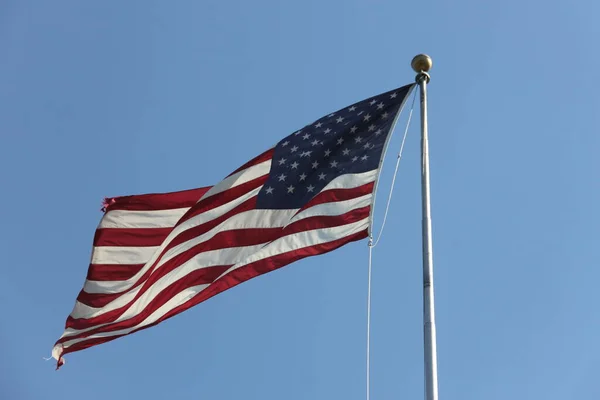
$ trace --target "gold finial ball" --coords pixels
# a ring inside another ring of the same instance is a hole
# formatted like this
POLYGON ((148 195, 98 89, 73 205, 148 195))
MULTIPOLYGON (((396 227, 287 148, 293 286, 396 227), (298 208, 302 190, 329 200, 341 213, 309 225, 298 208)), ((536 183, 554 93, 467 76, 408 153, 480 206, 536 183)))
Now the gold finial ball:
POLYGON ((432 65, 432 60, 428 55, 424 54, 419 54, 413 58, 411 62, 411 66, 415 72, 419 73, 422 72, 427 72, 431 69, 432 65))

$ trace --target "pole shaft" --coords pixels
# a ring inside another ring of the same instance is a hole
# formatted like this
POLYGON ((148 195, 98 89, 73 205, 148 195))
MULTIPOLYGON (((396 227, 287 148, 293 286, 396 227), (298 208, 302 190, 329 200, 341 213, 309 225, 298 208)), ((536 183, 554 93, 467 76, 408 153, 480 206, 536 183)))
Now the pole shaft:
POLYGON ((420 88, 421 126, 421 156, 422 166, 421 173, 422 195, 422 229, 423 285, 424 351, 425 383, 425 400, 438 400, 437 357, 434 298, 433 268, 430 196, 428 128, 427 119, 427 85, 429 78, 424 72, 418 76, 418 81, 420 88))

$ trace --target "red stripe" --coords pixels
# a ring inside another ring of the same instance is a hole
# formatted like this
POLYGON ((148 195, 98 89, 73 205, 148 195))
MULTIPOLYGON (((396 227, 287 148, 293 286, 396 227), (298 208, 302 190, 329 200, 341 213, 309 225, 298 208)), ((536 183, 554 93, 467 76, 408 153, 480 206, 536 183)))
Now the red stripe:
POLYGON ((170 249, 178 245, 198 237, 208 232, 212 229, 238 214, 255 209, 257 199, 255 195, 222 215, 214 219, 184 231, 178 235, 165 247, 165 251, 161 255, 161 256, 170 249))
POLYGON ((262 176, 232 188, 203 199, 190 208, 186 213, 179 221, 176 226, 180 225, 191 218, 195 216, 228 203, 236 199, 241 197, 264 184, 268 178, 268 173, 262 176))
MULTIPOLYGON (((296 250, 278 255, 252 263, 235 270, 216 281, 207 288, 195 296, 191 299, 170 311, 154 323, 139 328, 127 334, 128 335, 153 326, 186 310, 224 291, 253 278, 280 268, 288 264, 306 257, 327 253, 340 247, 350 242, 364 239, 369 235, 366 230, 329 242, 296 250)), ((64 349, 62 355, 87 348, 102 343, 108 342, 125 335, 118 335, 109 337, 96 338, 76 343, 71 346, 64 349)), ((126 328, 128 325, 116 326, 120 324, 115 324, 115 327, 111 326, 111 330, 118 330, 126 328)), ((57 344, 75 338, 71 337, 58 341, 57 344)), ((129 320, 122 322, 125 323, 129 322, 129 320)), ((87 337, 90 332, 86 332, 87 337)))
POLYGON ((96 281, 121 281, 129 279, 135 275, 145 264, 90 264, 86 279, 96 281))
POLYGON ((366 207, 357 208, 342 215, 326 216, 318 215, 299 220, 285 227, 280 234, 281 237, 305 231, 328 228, 335 227, 359 221, 368 217, 370 212, 370 206, 364 206, 366 207))
POLYGON ((173 228, 101 228, 96 230, 93 243, 94 246, 107 246, 130 247, 137 247, 158 246, 162 244, 173 228))
POLYGON ((271 148, 243 165, 230 174, 228 177, 237 173, 252 166, 259 164, 268 160, 271 159, 274 153, 274 148, 271 148))
MULTIPOLYGON (((76 300, 81 303, 90 307, 99 308, 103 307, 122 296, 125 292, 111 293, 87 293, 83 288, 79 293, 76 300)), ((66 328, 72 327, 71 322, 74 319, 69 315, 66 322, 66 328)), ((135 284, 130 290, 134 289, 136 287, 140 284, 135 284)), ((146 276, 147 274, 143 275, 146 276)))
MULTIPOLYGON (((97 325, 114 322, 144 292, 148 290, 156 281, 168 271, 163 271, 163 267, 170 271, 193 257, 186 252, 175 258, 181 258, 177 260, 170 260, 171 266, 163 265, 157 274, 158 276, 153 275, 131 302, 120 308, 89 319, 74 319, 70 316, 67 322, 67 328, 84 329, 97 325)), ((285 235, 308 230, 339 226, 365 219, 370 214, 368 206, 337 216, 315 216, 293 224, 285 229, 285 235)), ((95 333, 109 331, 135 325, 142 321, 164 303, 156 303, 154 298, 141 312, 128 320, 90 330, 81 334, 63 338, 58 342, 62 342, 79 337, 86 337, 95 333)), ((271 228, 267 233, 263 229, 241 230, 233 233, 241 237, 231 236, 231 231, 223 233, 221 240, 229 240, 237 246, 242 246, 247 244, 239 244, 242 238, 247 239, 265 235, 269 236, 268 241, 282 236, 282 229, 271 228)), ((206 249, 196 249, 198 254, 206 249)), ((262 243, 258 241, 254 244, 262 243)), ((162 297, 162 292, 158 296, 162 297)))
POLYGON ((174 209, 188 207, 192 207, 211 187, 198 188, 182 191, 166 193, 159 193, 136 195, 124 196, 108 198, 108 210, 150 211, 174 209))
POLYGON ((349 200, 372 193, 374 186, 374 181, 360 186, 352 188, 331 189, 320 192, 298 211, 298 213, 319 204, 349 200))

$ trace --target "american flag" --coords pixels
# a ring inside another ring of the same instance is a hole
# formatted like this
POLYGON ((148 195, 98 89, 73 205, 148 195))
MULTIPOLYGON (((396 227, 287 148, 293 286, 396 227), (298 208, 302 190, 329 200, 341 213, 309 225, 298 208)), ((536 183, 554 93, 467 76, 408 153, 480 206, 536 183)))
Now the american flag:
POLYGON ((67 320, 64 332, 51 351, 59 368, 64 362, 63 355, 116 339, 157 324, 233 286, 306 257, 325 253, 368 236, 371 208, 382 155, 395 120, 414 85, 408 85, 362 101, 325 116, 284 138, 273 147, 245 164, 214 186, 172 193, 125 196, 106 199, 103 216, 95 233, 91 259, 85 283, 67 320))

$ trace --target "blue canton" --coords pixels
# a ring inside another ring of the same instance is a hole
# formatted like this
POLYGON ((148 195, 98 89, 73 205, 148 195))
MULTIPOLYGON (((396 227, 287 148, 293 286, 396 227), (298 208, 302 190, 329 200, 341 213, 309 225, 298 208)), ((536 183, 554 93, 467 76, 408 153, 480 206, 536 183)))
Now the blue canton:
POLYGON ((257 197, 257 209, 291 209, 300 208, 318 193, 335 178, 341 175, 367 172, 378 168, 383 149, 395 118, 401 106, 413 85, 408 85, 362 101, 323 117, 288 136, 279 142, 275 147, 270 172, 267 180, 257 197))

